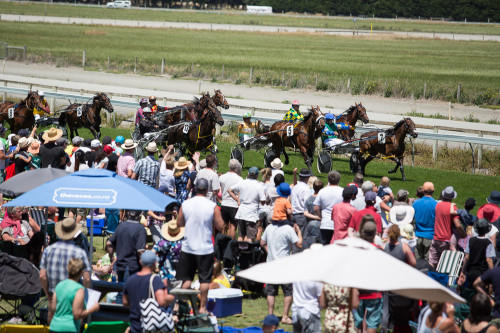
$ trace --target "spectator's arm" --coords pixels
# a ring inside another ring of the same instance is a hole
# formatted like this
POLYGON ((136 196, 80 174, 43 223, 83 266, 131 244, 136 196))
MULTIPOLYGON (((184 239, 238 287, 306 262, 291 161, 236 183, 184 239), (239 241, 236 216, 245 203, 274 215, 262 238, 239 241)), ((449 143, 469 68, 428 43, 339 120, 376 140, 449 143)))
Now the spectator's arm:
POLYGON ((462 265, 461 274, 465 274, 467 269, 467 264, 470 256, 467 252, 464 257, 463 263, 462 265))
POLYGON ((348 227, 348 236, 351 237, 355 237, 355 232, 354 228, 350 227, 348 227))
POLYGON ((352 290, 352 303, 351 301, 352 309, 354 310, 358 308, 360 302, 359 299, 359 290, 355 288, 351 288, 352 290))
POLYGON ((182 209, 182 206, 179 210, 177 218, 177 226, 179 227, 183 227, 185 226, 185 222, 182 209))
POLYGON ((2 237, 3 241, 7 242, 11 242, 13 243, 15 239, 14 238, 14 237, 10 235, 6 232, 2 234, 2 237))
POLYGON ((293 171, 293 185, 296 185, 297 183, 297 168, 294 168, 293 171))
POLYGON ((132 171, 131 176, 130 178, 136 180, 138 179, 138 174, 132 171))
POLYGON ((90 314, 94 312, 99 310, 100 306, 98 302, 92 306, 87 310, 86 308, 85 310, 84 295, 84 289, 82 288, 77 291, 77 292, 74 298, 73 305, 73 316, 75 320, 84 319, 90 314))
POLYGON ((464 238, 467 236, 467 235, 462 225, 458 216, 453 219, 453 222, 457 230, 463 239, 464 238))
POLYGON ((416 267, 416 260, 414 255, 411 250, 411 249, 408 244, 404 243, 402 243, 403 251, 404 252, 406 256, 406 263, 413 267, 416 267))
POLYGON ((488 264, 488 269, 492 269, 494 268, 493 263, 493 262, 492 258, 486 258, 487 266, 488 264))
POLYGON ((240 204, 239 199, 234 192, 232 188, 228 188, 228 193, 234 201, 235 200, 238 204, 239 206, 240 204))
POLYGON ((49 325, 50 324, 52 320, 55 313, 55 311, 57 304, 57 297, 55 291, 50 302, 51 304, 48 305, 49 308, 47 321, 49 325), (53 309, 51 312, 50 309, 53 309))
POLYGON ((216 205, 214 208, 214 226, 217 231, 222 232, 224 225, 224 220, 222 219, 221 212, 218 206, 216 205))
POLYGON ((83 272, 82 281, 83 279, 82 283, 84 287, 89 288, 90 288, 90 281, 91 283, 90 273, 89 271, 85 271, 83 272))
MULTIPOLYGON (((42 288, 47 296, 49 295, 49 288, 46 269, 42 269, 44 268, 40 269, 40 273, 39 275, 42 288)), ((55 307, 54 308, 55 310, 55 307)))
POLYGON ((389 212, 391 208, 388 206, 386 202, 382 201, 381 203, 380 201, 380 208, 383 210, 388 212, 388 210, 389 212))
POLYGON ((192 182, 190 178, 189 178, 187 183, 186 188, 187 191, 191 191, 191 190, 193 186, 192 187, 192 182))
POLYGON ((40 227, 34 219, 30 216, 29 217, 29 224, 32 229, 36 232, 40 231, 41 229, 40 227))
POLYGON ((127 177, 132 179, 132 177, 134 173, 133 174, 133 169, 127 169, 127 177))
POLYGON ((295 244, 298 248, 302 248, 303 239, 301 231, 297 224, 294 224, 294 227, 293 227, 298 237, 298 240, 295 244))
POLYGON ((304 215, 307 219, 312 220, 321 220, 321 217, 318 216, 310 213, 308 211, 304 211, 304 215))
POLYGON ((490 238, 491 241, 495 249, 496 249, 496 243, 497 237, 497 233, 494 233, 490 238))
POLYGON ((124 306, 129 307, 130 305, 128 297, 128 295, 124 293, 122 296, 122 302, 124 306))
POLYGON ((487 296, 490 298, 491 304, 493 307, 495 304, 495 302, 493 298, 484 290, 485 284, 482 280, 481 277, 477 277, 473 284, 473 288, 478 292, 487 296))
POLYGON ((320 206, 314 205, 314 212, 317 216, 321 217, 322 216, 321 214, 321 210, 320 206))
POLYGON ((114 247, 112 243, 108 240, 106 244, 106 252, 109 254, 110 258, 113 258, 114 251, 114 247))
POLYGON ((37 126, 35 125, 32 130, 29 136, 29 138, 34 138, 35 132, 36 134, 37 126))
POLYGON ((319 304, 322 309, 326 309, 327 307, 327 303, 325 290, 323 288, 323 290, 320 296, 319 300, 319 304))
POLYGON ((287 208, 286 211, 288 220, 290 220, 291 222, 292 216, 292 212, 293 214, 292 208, 287 208))

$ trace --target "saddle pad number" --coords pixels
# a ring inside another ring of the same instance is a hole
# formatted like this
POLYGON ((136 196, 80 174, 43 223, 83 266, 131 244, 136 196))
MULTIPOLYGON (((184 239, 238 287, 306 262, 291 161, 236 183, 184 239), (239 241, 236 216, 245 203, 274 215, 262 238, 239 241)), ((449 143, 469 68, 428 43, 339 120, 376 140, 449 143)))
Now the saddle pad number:
POLYGON ((79 106, 77 109, 77 117, 81 117, 82 115, 82 109, 83 111, 82 106, 79 106))
POLYGON ((8 118, 10 119, 14 118, 14 107, 13 109, 12 107, 8 109, 8 118))
POLYGON ((190 124, 186 123, 185 125, 184 123, 183 129, 183 133, 186 134, 189 132, 190 124))
POLYGON ((378 133, 378 143, 381 144, 385 144, 386 140, 386 138, 385 133, 381 132, 382 133, 378 133))
POLYGON ((287 125, 286 132, 286 133, 288 137, 292 137, 294 134, 294 127, 293 125, 289 125, 288 127, 287 125))

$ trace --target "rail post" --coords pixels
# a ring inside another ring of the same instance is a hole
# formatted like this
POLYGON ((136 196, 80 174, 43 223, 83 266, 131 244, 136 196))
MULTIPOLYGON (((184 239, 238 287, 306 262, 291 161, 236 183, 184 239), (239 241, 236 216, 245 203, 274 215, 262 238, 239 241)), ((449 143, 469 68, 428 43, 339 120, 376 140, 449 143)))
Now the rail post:
POLYGON ((222 65, 221 78, 224 79, 224 73, 225 75, 224 71, 225 73, 225 68, 224 64, 222 65))
MULTIPOLYGON (((433 151, 432 156, 434 164, 437 160, 438 141, 439 140, 434 140, 433 145, 433 151)), ((438 133, 438 128, 436 127, 434 127, 434 133, 438 133)))
POLYGON ((472 143, 469 142, 469 145, 471 149, 472 155, 472 173, 475 174, 475 155, 474 148, 472 144, 472 143))
POLYGON ((461 85, 459 82, 457 89, 457 102, 459 102, 460 98, 461 89, 461 85))
POLYGON ((426 82, 424 82, 423 98, 424 100, 426 97, 426 82))
MULTIPOLYGON (((55 97, 52 97, 50 100, 50 108, 53 112, 55 109, 55 97)), ((53 91, 56 92, 57 92, 57 87, 55 86, 53 86, 53 91)))
POLYGON ((414 142, 411 136, 410 137, 409 136, 412 147, 412 168, 414 165, 415 149, 414 142))
POLYGON ((162 102, 163 106, 166 106, 167 102, 167 98, 165 97, 163 97, 162 102))
POLYGON ((137 57, 135 57, 134 74, 135 73, 137 72, 137 57))
POLYGON ((33 85, 30 83, 28 86, 29 91, 32 91, 33 85))
POLYGON ((110 57, 108 54, 107 65, 107 69, 111 68, 110 67, 110 57))
POLYGON ((255 116, 255 107, 252 107, 251 113, 252 117, 255 116))
POLYGON ((249 83, 251 84, 253 80, 253 67, 251 67, 250 70, 249 83))
MULTIPOLYGON (((482 163, 483 151, 483 145, 479 144, 481 145, 478 145, 477 160, 477 167, 480 168, 481 168, 482 163)), ((479 137, 483 137, 483 135, 482 131, 479 131, 478 136, 479 137)))
POLYGON ((27 60, 27 47, 28 46, 24 45, 23 50, 23 61, 26 62, 27 60))
POLYGON ((161 67, 161 75, 164 75, 165 71, 164 68, 165 70, 165 58, 162 58, 161 67))
POLYGON ((86 52, 87 51, 83 50, 82 59, 82 67, 84 68, 86 64, 86 52))

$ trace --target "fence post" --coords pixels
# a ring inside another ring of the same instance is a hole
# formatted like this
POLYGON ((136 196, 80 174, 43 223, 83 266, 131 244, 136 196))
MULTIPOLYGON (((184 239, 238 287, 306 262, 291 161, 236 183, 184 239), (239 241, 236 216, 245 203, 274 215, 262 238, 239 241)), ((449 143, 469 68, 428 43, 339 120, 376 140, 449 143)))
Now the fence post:
POLYGON ((107 69, 111 68, 110 67, 110 56, 108 55, 107 65, 107 69))
POLYGON ((165 58, 162 58, 161 67, 161 75, 164 75, 165 71, 164 69, 165 65, 165 58))
POLYGON ((318 84, 318 74, 315 74, 315 85, 317 88, 318 84))
POLYGON ((164 96, 162 100, 163 106, 166 106, 167 102, 167 98, 165 97, 164 96))
POLYGON ((451 120, 451 102, 449 102, 449 120, 451 120))
POLYGON ((137 72, 137 57, 135 57, 134 74, 135 73, 137 72))
POLYGON ((223 63, 222 67, 221 78, 224 79, 224 73, 225 75, 224 71, 225 73, 225 67, 223 63))
POLYGON ((85 67, 86 63, 86 52, 87 51, 83 50, 82 61, 82 67, 85 67))
POLYGON ((351 79, 349 76, 347 84, 347 89, 349 93, 350 95, 352 91, 351 90, 351 79))
MULTIPOLYGON (((3 92, 3 101, 4 103, 7 99, 7 92, 3 92)), ((3 81, 3 86, 6 87, 7 87, 7 81, 3 81)))
MULTIPOLYGON (((477 162, 477 168, 481 168, 482 162, 483 149, 483 145, 479 144, 481 145, 478 145, 477 162)), ((483 135, 482 131, 479 131, 478 133, 478 137, 483 137, 483 135)))
POLYGON ((250 68, 250 72, 249 83, 251 84, 253 80, 253 67, 250 68))
POLYGON ((23 52, 23 61, 26 62, 27 58, 27 47, 28 46, 24 45, 23 52))
MULTIPOLYGON (((433 151, 432 156, 434 164, 437 160, 438 141, 439 140, 434 140, 433 145, 433 151)), ((438 128, 436 127, 434 127, 434 133, 438 133, 438 128)))
POLYGON ((461 85, 459 82, 457 89, 457 102, 459 102, 460 98, 461 85))
POLYGON ((5 59, 8 59, 8 54, 9 56, 8 52, 9 53, 8 49, 8 45, 6 42, 5 47, 5 53, 4 51, 5 55, 5 59))
POLYGON ((424 82, 423 98, 424 100, 426 97, 426 82, 424 82))
POLYGON ((30 83, 28 86, 29 91, 32 91, 33 85, 30 83))
POLYGON ((201 94, 201 80, 200 79, 198 83, 199 83, 198 95, 199 94, 201 94))
POLYGON ((252 117, 255 116, 255 107, 252 107, 251 112, 252 117))
MULTIPOLYGON (((54 113, 55 107, 55 99, 53 96, 50 100, 50 108, 54 113)), ((56 92, 57 92, 57 87, 55 86, 53 86, 53 91, 56 92)))

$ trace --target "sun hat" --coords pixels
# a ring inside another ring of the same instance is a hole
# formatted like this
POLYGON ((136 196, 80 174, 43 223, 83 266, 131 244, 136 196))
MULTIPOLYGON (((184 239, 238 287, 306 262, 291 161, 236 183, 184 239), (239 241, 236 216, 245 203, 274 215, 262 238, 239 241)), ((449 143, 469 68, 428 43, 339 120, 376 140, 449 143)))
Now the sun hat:
POLYGON ((38 140, 34 140, 31 144, 32 145, 28 148, 28 152, 34 155, 39 153, 40 146, 40 142, 38 140))
POLYGON ((156 142, 153 141, 153 142, 148 143, 147 147, 146 148, 147 151, 151 153, 155 153, 158 151, 157 147, 156 142))
POLYGON ((399 226, 401 236, 409 240, 415 238, 415 235, 413 225, 409 223, 399 226))
POLYGON ((365 196, 365 201, 368 201, 375 202, 376 200, 377 195, 373 191, 369 191, 365 193, 364 198, 365 196))
POLYGON ((258 167, 254 167, 256 166, 249 168, 248 174, 251 175, 257 175, 259 174, 259 170, 258 167))
POLYGON ((282 162, 279 158, 275 158, 271 163, 271 168, 276 169, 281 169, 283 167, 283 163, 282 162))
POLYGON ((497 204, 497 205, 500 204, 500 191, 495 190, 491 192, 489 197, 486 199, 488 203, 497 204))
POLYGON ((30 145, 31 141, 31 140, 25 137, 21 137, 18 142, 19 149, 20 148, 24 148, 30 145))
POLYGON ((262 322, 263 325, 268 326, 278 326, 280 322, 279 318, 276 316, 272 314, 268 315, 267 315, 262 322))
POLYGON ((110 145, 106 145, 103 147, 103 151, 107 154, 111 154, 114 150, 110 145))
POLYGON ((135 142, 131 139, 127 139, 122 146, 123 149, 126 150, 132 149, 136 147, 137 147, 137 143, 133 143, 135 142))
POLYGON ((76 223, 76 220, 73 218, 65 218, 60 222, 56 223, 55 228, 55 232, 58 238, 62 239, 63 240, 68 240, 73 239, 74 235, 79 231, 80 231, 80 224, 76 223))
POLYGON ((84 139, 83 138, 79 136, 75 136, 72 140, 72 143, 75 144, 80 144, 82 143, 84 139))
POLYGON ((63 131, 54 127, 51 127, 50 129, 44 132, 43 137, 42 135, 43 140, 50 142, 56 141, 58 139, 63 135, 63 131))
POLYGON ((487 219, 481 218, 476 221, 474 225, 474 229, 478 235, 486 235, 491 230, 492 226, 492 224, 487 219))
POLYGON ((486 204, 485 204, 478 209, 477 216, 480 219, 486 219, 491 222, 493 222, 497 221, 500 217, 500 207, 494 204, 490 203, 486 204))
POLYGON ((397 191, 396 199, 399 200, 403 198, 408 197, 409 193, 407 190, 401 189, 397 191))
POLYGON ((396 205, 391 208, 389 212, 390 221, 395 224, 401 226, 412 222, 415 214, 415 211, 413 207, 405 205, 396 205))
POLYGON ((91 141, 91 148, 99 148, 101 146, 101 142, 97 139, 95 139, 91 141))
POLYGON ((312 175, 308 168, 302 168, 299 173, 299 177, 305 178, 313 176, 312 175))
POLYGON ((448 199, 455 199, 457 196, 457 192, 455 191, 454 190, 453 186, 448 186, 443 190, 441 194, 442 194, 443 198, 448 199))
POLYGON ((157 262, 158 261, 158 257, 155 252, 149 250, 142 252, 140 259, 143 266, 151 266, 157 262))
POLYGON ((291 195, 291 190, 289 184, 285 182, 283 182, 276 188, 277 194, 282 197, 286 198, 291 195))
POLYGON ((169 241, 174 242, 172 241, 177 241, 183 238, 185 234, 185 227, 181 227, 177 226, 177 220, 173 218, 170 221, 164 224, 163 225, 161 229, 161 234, 163 238, 169 241))
POLYGON ((298 100, 294 100, 292 103, 292 105, 300 105, 300 102, 298 100))
POLYGON ((174 168, 180 170, 188 168, 190 166, 191 162, 186 159, 185 157, 181 157, 178 161, 174 162, 174 168))

